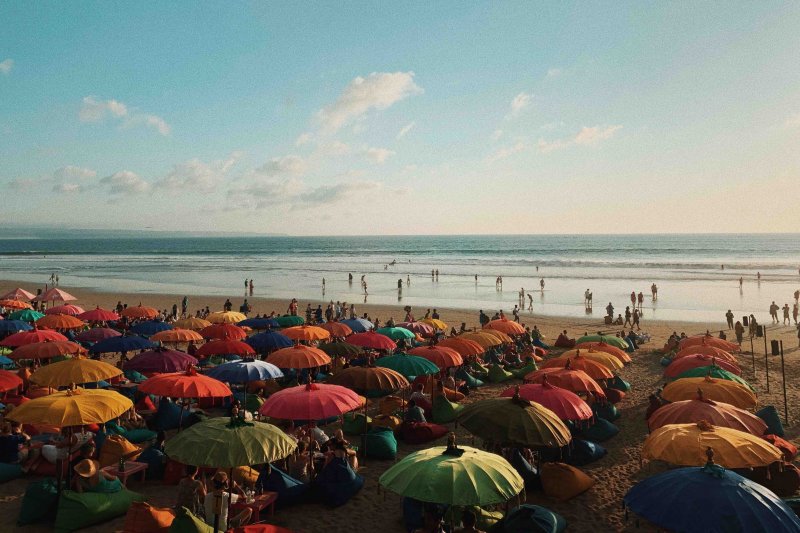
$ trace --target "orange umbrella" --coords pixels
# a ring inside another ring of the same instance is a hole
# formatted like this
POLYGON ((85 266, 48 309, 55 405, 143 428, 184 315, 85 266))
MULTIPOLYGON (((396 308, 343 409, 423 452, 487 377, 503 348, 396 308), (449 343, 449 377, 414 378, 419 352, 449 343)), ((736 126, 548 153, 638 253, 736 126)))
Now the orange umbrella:
POLYGON ((80 329, 80 328, 84 327, 85 323, 79 319, 69 315, 57 314, 55 315, 47 315, 36 321, 36 326, 56 330, 80 329))
POLYGON ((388 368, 380 367, 360 367, 356 366, 345 369, 336 372, 327 379, 325 383, 343 386, 362 394, 369 392, 378 391, 388 392, 409 387, 411 383, 401 374, 388 368))
POLYGON ((498 330, 494 329, 482 329, 481 332, 488 335, 496 337, 502 343, 514 343, 513 339, 508 335, 498 330))
POLYGON ((31 343, 20 346, 11 352, 10 357, 15 360, 24 359, 47 359, 59 356, 85 354, 86 350, 79 344, 64 340, 66 341, 48 341, 31 343))
POLYGON ((200 318, 192 317, 181 319, 177 320, 174 324, 175 328, 190 329, 188 330, 199 331, 206 327, 210 326, 212 323, 206 320, 200 318))
POLYGON ((468 339, 464 339, 460 337, 449 337, 437 343, 437 346, 449 348, 453 349, 463 357, 476 356, 481 354, 487 351, 481 345, 474 341, 468 339))
POLYGON ((631 357, 623 350, 615 346, 613 346, 604 342, 585 342, 577 345, 574 347, 579 349, 588 348, 592 348, 598 351, 608 353, 618 358, 624 363, 628 363, 632 362, 631 357))
POLYGON ((238 340, 226 339, 219 339, 208 342, 200 347, 195 354, 198 357, 206 357, 214 355, 236 355, 243 356, 254 355, 255 351, 250 345, 238 340))
POLYGON ((681 374, 686 371, 694 368, 715 365, 736 375, 741 375, 741 370, 738 365, 725 360, 719 360, 715 357, 711 356, 696 354, 697 355, 679 358, 672 361, 664 370, 664 377, 676 378, 681 374))
POLYGON ((705 420, 716 426, 725 427, 747 432, 760 437, 767 432, 767 426, 764 421, 752 413, 729 404, 705 399, 700 395, 693 399, 674 402, 658 408, 648 419, 648 427, 653 431, 668 424, 677 424, 696 423, 705 420))
POLYGON ((178 329, 167 330, 159 332, 150 337, 151 341, 166 343, 174 343, 191 342, 204 341, 203 337, 200 333, 187 329, 182 329, 178 328, 178 329))
POLYGON ((733 381, 703 377, 695 378, 682 378, 668 384, 662 391, 662 397, 668 401, 673 402, 695 398, 699 389, 703 397, 714 401, 727 403, 743 409, 751 408, 757 406, 757 397, 750 389, 745 386, 733 381))
POLYGON ((174 398, 204 398, 227 397, 232 395, 230 388, 222 382, 215 379, 198 373, 193 367, 185 372, 157 375, 146 380, 138 386, 138 391, 148 394, 174 398))
POLYGON ((0 301, 0 307, 8 309, 32 309, 32 305, 26 302, 12 299, 4 299, 0 301))
POLYGON ((0 299, 7 300, 31 300, 36 297, 34 294, 21 288, 16 288, 2 295, 0 295, 0 299))
POLYGON ((459 339, 462 339, 474 341, 486 350, 495 346, 502 344, 502 341, 497 337, 488 332, 492 330, 483 330, 479 332, 465 333, 458 336, 459 339))
POLYGON ((18 376, 16 372, 13 372, 5 370, 0 370, 0 391, 3 392, 13 390, 18 388, 23 385, 22 379, 18 376))
POLYGON ((508 335, 517 335, 525 333, 525 328, 516 322, 503 318, 504 319, 493 320, 487 323, 484 327, 484 329, 489 329, 499 331, 508 335))
POLYGON ((67 337, 53 330, 43 330, 36 329, 29 331, 23 331, 12 334, 0 342, 0 346, 12 347, 16 347, 32 343, 38 343, 48 341, 68 341, 67 337))
POLYGON ((331 336, 336 337, 345 337, 353 333, 353 331, 350 327, 343 323, 333 321, 335 322, 327 322, 320 325, 319 327, 329 332, 331 336))
POLYGON ((320 327, 304 325, 285 328, 280 333, 296 341, 313 341, 324 340, 330 338, 331 334, 329 331, 320 327))
POLYGON ((459 366, 463 364, 463 358, 458 352, 453 349, 438 345, 433 346, 419 347, 409 350, 408 354, 419 356, 427 359, 437 365, 441 369, 459 366))
POLYGON ((599 363, 606 367, 609 370, 613 372, 624 368, 624 364, 617 358, 612 355, 605 352, 597 351, 591 348, 575 349, 566 351, 557 357, 557 359, 564 359, 573 358, 577 356, 584 357, 599 363))
POLYGON ((541 369, 550 368, 561 368, 574 369, 583 371, 593 379, 612 379, 614 376, 612 372, 600 363, 577 354, 575 357, 564 359, 558 358, 547 360, 540 365, 541 369))
POLYGON ((143 306, 140 304, 134 307, 130 307, 123 309, 120 315, 124 317, 136 319, 152 319, 156 318, 159 314, 158 310, 151 307, 143 306))
POLYGON ((587 374, 580 370, 561 368, 545 368, 533 372, 525 376, 524 381, 534 383, 542 383, 546 381, 552 385, 559 387, 578 393, 592 393, 599 397, 604 398, 605 394, 603 390, 598 383, 587 374))
POLYGON ((44 310, 45 315, 64 315, 77 316, 85 312, 83 308, 72 304, 67 304, 63 305, 57 306, 44 310))
POLYGON ((679 343, 679 349, 683 349, 692 346, 711 346, 730 352, 738 351, 740 348, 738 344, 708 335, 699 335, 682 339, 679 343))
POLYGON ((320 367, 331 363, 331 359, 324 351, 309 346, 299 345, 294 347, 284 348, 276 351, 269 355, 267 361, 280 368, 289 369, 300 369, 320 367))
POLYGON ((729 362, 738 365, 738 362, 734 356, 725 350, 711 346, 693 345, 680 350, 679 350, 673 358, 673 360, 696 355, 705 355, 729 362))
POLYGON ((231 323, 214 323, 200 330, 200 335, 205 338, 210 339, 218 339, 241 340, 247 337, 247 333, 240 327, 231 323))

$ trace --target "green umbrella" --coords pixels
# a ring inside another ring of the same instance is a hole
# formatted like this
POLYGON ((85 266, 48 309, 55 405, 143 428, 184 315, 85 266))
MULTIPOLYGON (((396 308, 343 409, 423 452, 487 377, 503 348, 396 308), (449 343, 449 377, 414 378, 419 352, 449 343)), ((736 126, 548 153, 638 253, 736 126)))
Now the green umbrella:
POLYGON ((628 344, 621 338, 617 337, 613 335, 606 336, 602 335, 588 335, 577 339, 576 344, 579 344, 587 342, 604 342, 609 345, 614 346, 623 350, 628 350, 629 348, 628 344))
POLYGON ((747 387, 751 390, 755 392, 755 389, 744 379, 716 365, 710 365, 708 366, 698 367, 687 370, 678 375, 676 379, 696 377, 702 377, 709 376, 714 378, 732 381, 738 383, 747 387))
POLYGON ((568 445, 571 440, 571 433, 567 427, 554 412, 540 404, 515 397, 507 397, 483 399, 466 405, 459 415, 458 422, 474 435, 482 439, 498 444, 531 447, 541 447, 558 448, 568 445))
POLYGON ((14 312, 9 315, 7 319, 14 320, 20 320, 26 322, 34 322, 45 316, 44 314, 34 310, 30 309, 23 309, 14 312))
POLYGON ((321 344, 317 347, 332 357, 343 357, 348 358, 358 356, 363 354, 363 348, 344 342, 334 342, 332 343, 327 343, 321 344))
POLYGON ((377 333, 384 335, 396 341, 403 339, 413 339, 416 337, 414 333, 404 328, 398 327, 384 327, 376 330, 377 333))
POLYGON ((297 326, 301 325, 305 323, 305 319, 303 317, 295 315, 282 315, 284 316, 275 317, 274 320, 282 327, 288 327, 297 326))
POLYGON ((433 375, 439 373, 439 368, 433 363, 427 359, 417 356, 402 353, 389 356, 381 357, 375 361, 375 366, 387 368, 394 370, 407 378, 425 375, 433 375))
POLYGON ((499 455, 468 447, 455 448, 452 442, 446 447, 442 446, 426 449, 410 454, 383 473, 379 479, 379 483, 388 490, 420 501, 458 506, 485 505, 504 503, 520 493, 524 488, 524 481, 511 464, 499 455))

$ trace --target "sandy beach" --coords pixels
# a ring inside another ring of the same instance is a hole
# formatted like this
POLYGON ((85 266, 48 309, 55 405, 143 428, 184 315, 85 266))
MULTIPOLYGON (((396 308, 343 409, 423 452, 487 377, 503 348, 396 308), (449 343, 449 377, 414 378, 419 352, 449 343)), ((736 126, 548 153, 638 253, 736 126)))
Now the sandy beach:
MULTIPOLYGON (((619 435, 602 444, 609 450, 606 457, 582 469, 596 480, 594 488, 574 499, 563 503, 555 502, 538 493, 528 493, 528 502, 540 504, 560 513, 567 519, 570 531, 638 531, 635 518, 631 517, 626 521, 621 506, 623 495, 636 481, 657 471, 657 465, 640 466, 639 455, 647 430, 644 417, 648 395, 663 382, 660 349, 673 330, 691 335, 710 331, 716 335, 724 323, 660 322, 644 320, 641 328, 652 336, 652 340, 633 355, 633 363, 620 372, 622 377, 633 385, 633 389, 618 406, 622 416, 616 423, 620 429, 619 435)), ((278 511, 272 522, 299 532, 334 531, 403 531, 400 497, 379 490, 377 479, 391 465, 391 461, 367 460, 360 473, 366 477, 366 484, 359 494, 341 508, 331 509, 313 504, 306 504, 278 511)), ((748 340, 739 357, 744 377, 757 389, 760 405, 775 405, 783 414, 783 396, 779 357, 769 356, 769 393, 766 389, 764 342, 759 337, 754 343, 756 368, 754 373, 748 340)), ((786 427, 788 438, 797 443, 800 414, 800 392, 794 384, 800 373, 795 326, 769 326, 768 339, 782 339, 785 348, 789 423, 786 427)), ((180 301, 182 295, 100 293, 63 287, 78 297, 76 304, 88 309, 98 305, 109 309, 119 301, 130 305, 142 304, 165 309, 180 301)), ((571 337, 598 331, 616 331, 603 326, 599 318, 575 319, 538 316, 524 313, 520 322, 530 326, 537 325, 550 342, 565 329, 571 337)), ((14 522, 18 513, 22 496, 30 478, 24 478, 0 485, 0 531, 48 531, 46 527, 15 528, 14 522)), ((175 488, 150 482, 144 485, 134 484, 131 489, 143 492, 154 505, 171 506, 175 488)), ((465 322, 469 328, 478 326, 478 313, 439 308, 440 317, 451 326, 465 322)), ((402 306, 382 306, 355 304, 359 316, 366 312, 372 317, 402 319, 402 306)), ((288 301, 248 297, 254 313, 285 312, 288 301)), ((220 310, 225 299, 218 296, 192 296, 188 305, 191 311, 207 305, 213 310, 220 310)), ((469 395, 465 402, 497 396, 506 384, 486 385, 469 395)), ((121 531, 125 519, 121 518, 86 531, 121 531)), ((442 442, 413 446, 400 442, 398 458, 418 449, 442 442)), ((470 443, 472 437, 462 428, 454 428, 461 442, 470 443)), ((16 287, 16 282, 0 282, 0 292, 16 287)), ((241 294, 230 297, 236 309, 241 302, 241 294)), ((420 318, 426 310, 415 308, 415 315, 420 318)), ((301 313, 309 301, 300 301, 301 313)))

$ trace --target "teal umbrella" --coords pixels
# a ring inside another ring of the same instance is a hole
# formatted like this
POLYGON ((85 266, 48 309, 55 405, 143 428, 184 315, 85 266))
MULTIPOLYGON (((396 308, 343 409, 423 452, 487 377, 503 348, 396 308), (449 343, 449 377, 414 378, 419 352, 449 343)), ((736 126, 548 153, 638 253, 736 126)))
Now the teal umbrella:
POLYGON ((375 366, 388 368, 397 372, 408 378, 425 375, 433 375, 439 373, 439 368, 433 363, 427 359, 417 356, 402 353, 389 356, 381 357, 375 361, 375 366))
POLYGON ((733 381, 749 388, 750 390, 755 391, 755 389, 744 379, 716 365, 710 365, 708 366, 698 367, 687 370, 678 375, 676 379, 686 378, 703 377, 708 376, 719 379, 733 381))
POLYGON ((296 315, 282 315, 284 316, 275 317, 274 319, 282 328, 302 325, 305 323, 305 319, 303 317, 296 315))
POLYGON ((416 334, 404 328, 396 327, 384 327, 376 330, 377 333, 384 335, 396 341, 404 339, 414 339, 416 334))
POLYGON ((12 313, 8 316, 8 319, 13 320, 20 320, 26 322, 34 322, 45 316, 44 314, 34 310, 30 309, 22 309, 24 310, 19 310, 12 313))

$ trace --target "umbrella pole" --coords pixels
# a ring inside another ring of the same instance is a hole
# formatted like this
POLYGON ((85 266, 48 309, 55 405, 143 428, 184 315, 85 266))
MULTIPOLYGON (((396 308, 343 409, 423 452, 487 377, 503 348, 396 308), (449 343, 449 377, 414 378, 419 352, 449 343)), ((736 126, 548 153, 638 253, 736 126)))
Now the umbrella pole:
POLYGON ((234 481, 233 478, 233 466, 229 470, 229 496, 227 504, 227 519, 226 528, 228 530, 231 519, 230 513, 230 509, 232 497, 232 489, 234 481))

